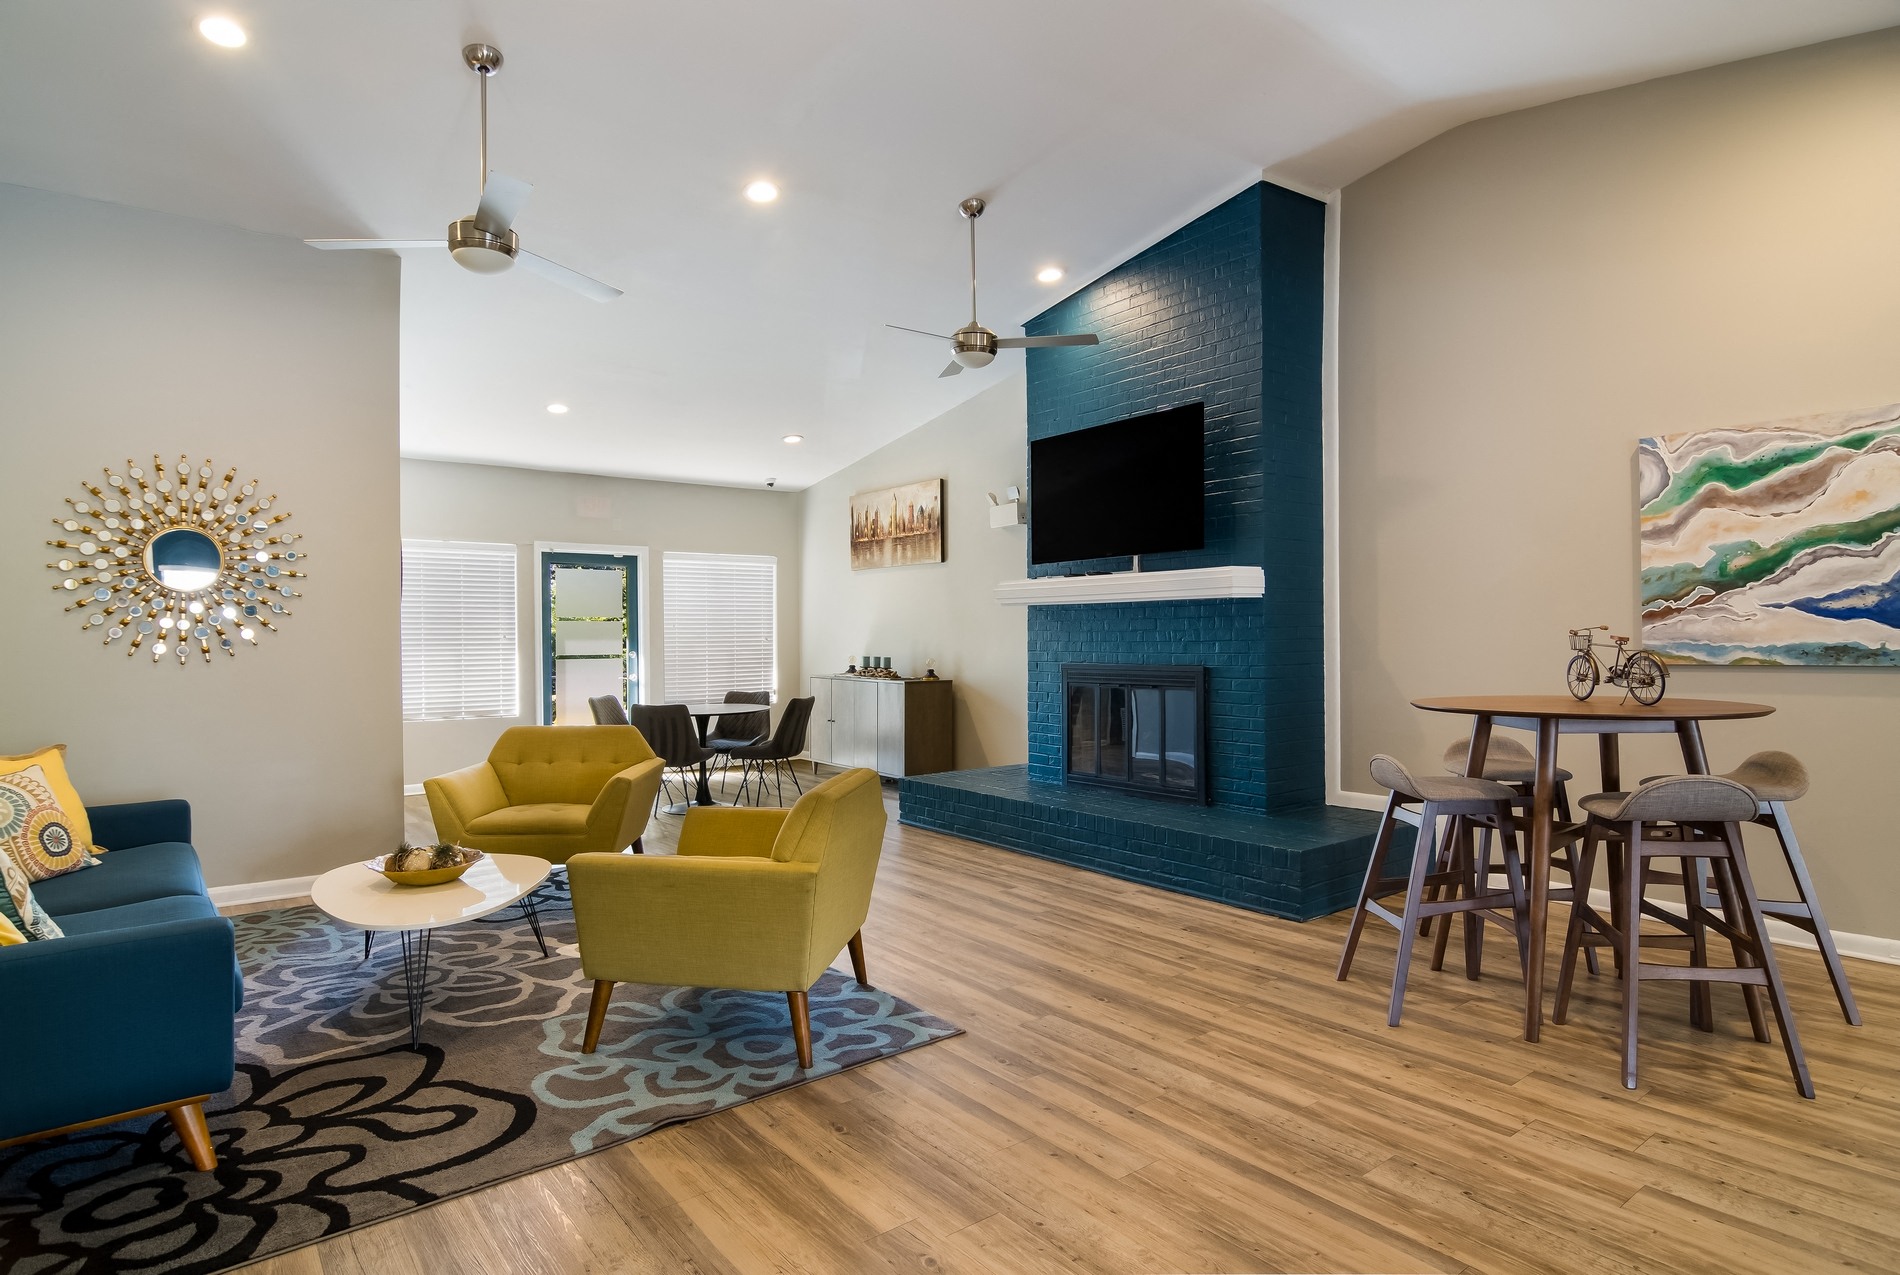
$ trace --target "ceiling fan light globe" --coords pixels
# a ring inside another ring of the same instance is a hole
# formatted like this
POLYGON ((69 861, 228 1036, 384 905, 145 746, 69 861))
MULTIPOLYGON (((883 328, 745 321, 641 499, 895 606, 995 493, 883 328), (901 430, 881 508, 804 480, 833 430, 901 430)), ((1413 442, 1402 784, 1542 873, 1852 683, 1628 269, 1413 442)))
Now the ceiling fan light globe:
POLYGON ((967 369, 978 369, 988 366, 994 359, 995 355, 993 351, 978 349, 970 350, 958 349, 953 352, 954 360, 967 369))
POLYGON ((493 248, 482 246, 465 246, 451 249, 451 254, 456 263, 469 271, 480 274, 496 274, 509 269, 513 264, 512 256, 493 248))
POLYGON ((447 236, 447 244, 455 262, 469 271, 480 274, 493 274, 503 272, 512 266, 517 248, 517 236, 510 230, 501 235, 492 234, 478 226, 470 216, 451 223, 447 236))

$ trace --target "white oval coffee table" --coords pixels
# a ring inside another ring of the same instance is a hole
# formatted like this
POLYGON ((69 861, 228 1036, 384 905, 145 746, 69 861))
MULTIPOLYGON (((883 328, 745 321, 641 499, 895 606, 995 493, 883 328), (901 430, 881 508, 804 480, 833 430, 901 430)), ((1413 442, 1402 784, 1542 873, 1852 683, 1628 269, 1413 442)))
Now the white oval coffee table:
POLYGON ((545 957, 547 951, 532 895, 550 876, 551 863, 534 855, 486 854, 457 880, 431 886, 399 886, 360 861, 322 873, 311 886, 311 901, 336 922, 365 931, 365 959, 374 933, 393 931, 400 934, 412 1048, 418 1045, 426 998, 431 934, 435 929, 480 918, 520 903, 545 957))

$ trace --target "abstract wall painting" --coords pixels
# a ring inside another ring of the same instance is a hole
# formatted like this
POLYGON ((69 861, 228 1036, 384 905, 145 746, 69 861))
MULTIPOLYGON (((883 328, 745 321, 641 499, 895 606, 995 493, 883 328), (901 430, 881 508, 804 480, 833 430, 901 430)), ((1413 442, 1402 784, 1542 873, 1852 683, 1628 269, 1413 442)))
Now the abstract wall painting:
POLYGON ((943 562, 943 479, 937 478, 854 495, 850 503, 851 526, 850 535, 851 565, 854 570, 943 562))
POLYGON ((1638 454, 1643 646, 1672 664, 1900 667, 1900 403, 1886 407, 1640 440, 1638 454))

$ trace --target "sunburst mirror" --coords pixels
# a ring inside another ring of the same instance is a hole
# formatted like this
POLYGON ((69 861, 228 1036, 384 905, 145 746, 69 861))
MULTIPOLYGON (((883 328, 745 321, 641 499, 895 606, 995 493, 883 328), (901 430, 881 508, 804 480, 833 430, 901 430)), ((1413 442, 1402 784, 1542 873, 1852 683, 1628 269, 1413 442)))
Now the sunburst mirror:
POLYGON ((83 482, 88 498, 66 498, 71 512, 54 520, 66 537, 46 542, 63 554, 48 567, 60 574, 53 591, 70 596, 65 611, 83 614, 82 632, 100 633, 106 646, 125 638, 128 657, 147 649, 154 664, 172 654, 182 666, 195 649, 208 664, 215 649, 233 656, 239 643, 255 644, 259 628, 277 631, 275 620, 291 614, 285 603, 300 596, 291 583, 304 576, 300 534, 282 529, 291 514, 274 510, 275 494, 259 496, 255 480, 237 484, 235 467, 216 479, 210 459, 194 469, 185 455, 170 469, 154 455, 150 472, 129 461, 121 472, 105 468, 105 487, 83 482))

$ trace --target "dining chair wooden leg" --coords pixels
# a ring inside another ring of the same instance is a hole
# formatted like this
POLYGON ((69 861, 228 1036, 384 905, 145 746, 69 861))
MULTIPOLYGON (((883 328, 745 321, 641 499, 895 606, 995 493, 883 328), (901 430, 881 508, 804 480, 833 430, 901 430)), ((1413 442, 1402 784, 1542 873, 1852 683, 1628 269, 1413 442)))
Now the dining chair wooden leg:
POLYGON ((853 935, 848 944, 854 976, 859 984, 867 988, 871 987, 868 977, 862 932, 860 931, 853 935))
MULTIPOLYGON (((1713 859, 1709 864, 1716 894, 1728 924, 1738 930, 1743 929, 1746 919, 1731 861, 1713 859)), ((1742 984, 1742 991, 1754 1038, 1759 1042, 1766 1043, 1770 1041, 1763 1004, 1763 988, 1750 984, 1742 984)), ((1731 949, 1737 968, 1757 966, 1748 944, 1731 940, 1731 949)), ((1685 890, 1685 897, 1700 896, 1701 890, 1685 890)), ((1732 853, 1740 853, 1740 845, 1735 844, 1732 853)))
POLYGON ((595 1053, 615 983, 609 980, 595 980, 583 1038, 582 1053, 595 1053))
POLYGON ((1405 897, 1403 923, 1399 928, 1399 942, 1389 1005, 1388 1026, 1397 1027, 1401 1021, 1403 1000, 1414 941, 1417 936, 1424 891, 1424 881, 1435 859, 1435 845, 1437 809, 1433 803, 1425 802, 1421 810, 1419 844, 1415 849, 1405 897))
POLYGON ((165 1108, 168 1118, 194 1168, 205 1173, 217 1168, 217 1154, 209 1132, 201 1101, 193 1101, 165 1108))
MULTIPOLYGON (((1447 820, 1445 835, 1440 842, 1441 852, 1431 872, 1453 874, 1461 879, 1469 875, 1468 844, 1465 838, 1467 824, 1462 816, 1454 816, 1447 820)), ((1454 919, 1447 915, 1440 919, 1434 934, 1434 916, 1425 916, 1419 926, 1420 937, 1432 936, 1433 940, 1430 968, 1435 972, 1442 970, 1454 919)), ((1460 893, 1458 881, 1439 883, 1428 879, 1424 891, 1423 902, 1431 903, 1457 898, 1460 893)))
POLYGON ((1392 792, 1388 798, 1377 828, 1365 877, 1356 903, 1336 973, 1336 980, 1343 981, 1347 979, 1369 912, 1368 907, 1378 883, 1384 879, 1384 869, 1393 832, 1397 822, 1398 794, 1392 792))
MULTIPOLYGON (((1707 928, 1705 922, 1705 910, 1701 905, 1698 886, 1701 880, 1699 862, 1694 856, 1683 856, 1680 860, 1681 876, 1684 883, 1685 920, 1690 940, 1690 963, 1692 967, 1707 968, 1708 962, 1707 928)), ((1693 981, 1689 984, 1691 1024, 1700 1031, 1713 1032, 1715 1028, 1711 986, 1705 981, 1693 981)), ((1685 827, 1678 834, 1686 838, 1689 834, 1685 827)))
MULTIPOLYGON (((1604 845, 1609 874, 1613 883, 1609 891, 1611 912, 1611 926, 1619 935, 1628 927, 1628 919, 1623 915, 1624 895, 1619 883, 1623 881, 1628 862, 1627 846, 1619 839, 1606 839, 1604 845)), ((1623 973, 1623 955, 1622 948, 1619 943, 1612 948, 1613 963, 1619 976, 1623 973)))
POLYGON ((1641 824, 1628 825, 1625 846, 1626 860, 1624 878, 1620 883, 1626 920, 1620 932, 1624 989, 1623 994, 1623 1085, 1629 1089, 1637 1088, 1637 1059, 1640 976, 1640 923, 1646 862, 1641 853, 1641 824))
POLYGON ((802 1069, 810 1069, 813 1064, 812 1039, 810 1027, 808 993, 804 991, 786 992, 799 1064, 802 1069))
POLYGON ((1815 1090, 1799 1039, 1792 1010, 1767 931, 1766 920, 1755 892, 1742 849, 1739 826, 1730 824, 1729 832, 1734 885, 1741 898, 1758 958, 1765 975, 1767 988, 1792 1074, 1799 1092, 1806 1098, 1814 1098, 1815 1090))
MULTIPOLYGON (((1474 828, 1469 820, 1465 825, 1465 841, 1461 847, 1467 872, 1467 886, 1474 899, 1492 892, 1492 828, 1482 827, 1474 828)), ((1465 977, 1476 982, 1484 970, 1484 914, 1480 912, 1465 912, 1465 977)))
MULTIPOLYGON (((1552 1021, 1557 1024, 1566 1024, 1569 1003, 1574 983, 1578 951, 1585 947, 1586 927, 1592 912, 1588 905, 1586 893, 1580 891, 1571 903, 1552 1021)), ((1587 874, 1594 865, 1597 839, 1595 832, 1587 832, 1581 845, 1571 847, 1572 862, 1587 874)))
POLYGON ((1798 905, 1778 907, 1767 901, 1760 901, 1764 914, 1792 921, 1813 933, 1845 1019, 1850 1025, 1861 1026, 1861 1019, 1833 935, 1824 918, 1813 883, 1790 821, 1785 802, 1768 802, 1768 814, 1759 821, 1775 830, 1796 888, 1798 905))
POLYGON ((1528 897, 1522 862, 1514 829, 1506 828, 1500 834, 1507 885, 1513 901, 1514 933, 1520 957, 1520 969, 1528 964, 1529 935, 1528 916, 1528 897))

